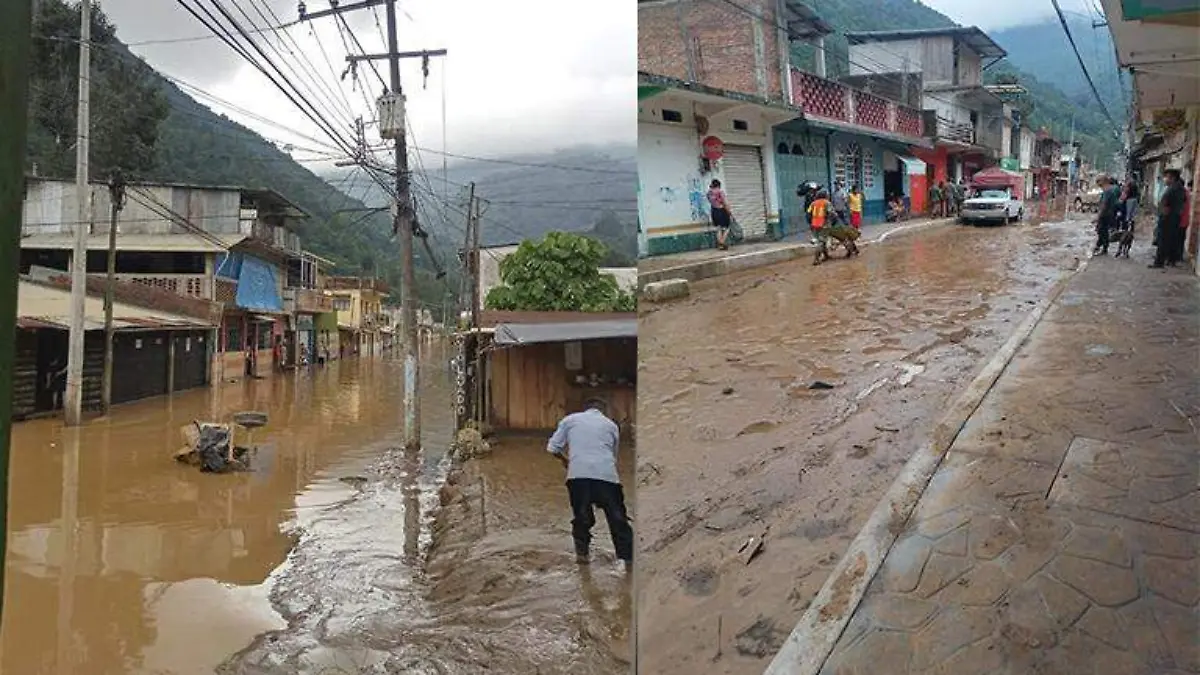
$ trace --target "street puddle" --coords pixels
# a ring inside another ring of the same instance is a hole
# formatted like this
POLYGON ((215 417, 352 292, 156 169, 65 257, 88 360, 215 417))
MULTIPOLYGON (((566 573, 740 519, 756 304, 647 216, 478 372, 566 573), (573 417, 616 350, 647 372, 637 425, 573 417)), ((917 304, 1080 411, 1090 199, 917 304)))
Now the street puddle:
MULTIPOLYGON (((0 672, 18 674, 103 673, 107 675, 211 675, 215 673, 476 673, 502 641, 504 623, 523 616, 530 630, 510 638, 513 672, 535 672, 537 635, 558 635, 564 652, 582 652, 627 627, 628 616, 603 604, 619 597, 622 578, 607 578, 599 568, 588 592, 573 563, 545 566, 520 538, 508 543, 497 528, 490 546, 464 556, 463 569, 491 565, 476 555, 509 560, 495 573, 528 580, 529 588, 513 595, 493 594, 488 605, 473 597, 458 603, 441 601, 426 560, 451 431, 448 361, 436 346, 422 378, 424 453, 412 457, 399 450, 402 365, 389 359, 345 360, 305 372, 119 406, 110 417, 67 430, 55 419, 14 425, 6 608, 13 619, 4 624, 0 672), (224 421, 241 409, 267 412, 270 421, 254 437, 261 450, 252 471, 225 475, 204 474, 171 458, 181 443, 180 428, 195 419, 224 421), (576 629, 568 631, 556 610, 575 603, 576 629)), ((556 534, 539 542, 540 551, 570 551, 569 518, 560 466, 540 453, 527 465, 507 467, 489 481, 492 490, 516 498, 511 519, 531 524, 552 513, 556 534), (540 476, 555 494, 543 502, 526 494, 532 476, 540 476)), ((497 497, 488 508, 501 514, 505 499, 497 497)))

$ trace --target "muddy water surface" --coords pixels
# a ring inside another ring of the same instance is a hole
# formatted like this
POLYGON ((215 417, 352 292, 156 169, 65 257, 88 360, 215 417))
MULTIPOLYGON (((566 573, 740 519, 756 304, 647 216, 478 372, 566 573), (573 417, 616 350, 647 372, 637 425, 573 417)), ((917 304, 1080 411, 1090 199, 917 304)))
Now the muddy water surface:
MULTIPOLYGON (((408 458, 399 450, 402 365, 389 360, 346 360, 308 373, 193 392, 119 407, 108 419, 95 420, 76 431, 48 419, 14 427, 6 613, 0 672, 28 675, 47 673, 121 674, 477 672, 459 667, 480 657, 475 642, 488 613, 454 615, 455 603, 438 601, 425 569, 451 421, 446 355, 434 353, 427 362, 423 382, 424 454, 408 458), (271 421, 253 440, 262 448, 254 471, 238 475, 208 476, 171 460, 181 441, 180 427, 194 419, 227 419, 232 412, 249 409, 267 411, 271 421)), ((538 569, 518 561, 506 571, 534 578, 538 569)), ((529 595, 510 601, 509 612, 520 613, 529 595)), ((546 476, 562 470, 550 462, 546 476)), ((544 512, 535 496, 529 507, 544 512)))
POLYGON ((639 665, 652 673, 761 673, 912 450, 925 441, 947 404, 1054 284, 1086 252, 1088 227, 1077 222, 1000 228, 949 227, 898 236, 863 250, 861 257, 813 267, 808 259, 704 281, 682 302, 644 309, 640 325, 639 496, 639 665), (765 550, 748 563, 737 551, 747 540, 765 534, 765 550))

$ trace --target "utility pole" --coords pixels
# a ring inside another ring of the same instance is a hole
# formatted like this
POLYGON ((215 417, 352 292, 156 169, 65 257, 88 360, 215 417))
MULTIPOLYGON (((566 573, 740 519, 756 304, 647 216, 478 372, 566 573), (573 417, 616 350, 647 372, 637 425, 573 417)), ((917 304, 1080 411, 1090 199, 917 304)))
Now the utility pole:
POLYGON ((104 304, 104 333, 105 341, 104 364, 102 387, 102 409, 104 414, 108 414, 111 404, 111 396, 113 376, 113 310, 115 287, 117 230, 119 213, 123 209, 125 200, 125 181, 119 169, 110 179, 109 187, 111 206, 110 222, 108 235, 107 268, 104 304))
POLYGON ((472 182, 469 187, 469 198, 467 211, 469 244, 468 257, 471 280, 471 324, 475 339, 474 346, 474 363, 475 395, 473 405, 475 418, 481 431, 486 416, 484 410, 485 392, 485 380, 483 372, 481 319, 482 306, 481 289, 482 275, 480 253, 480 214, 479 201, 475 194, 476 183, 472 182))
MULTIPOLYGON (((0 382, 5 383, 0 388, 0 491, 0 561, 6 558, 10 442, 15 356, 16 317, 18 309, 18 277, 20 250, 20 227, 25 189, 24 166, 25 162, 32 9, 30 0, 0 2, 0 125, 5 131, 0 137, 0 222, 8 224, 0 228, 0 337, 0 382)), ((4 571, 0 565, 0 609, 3 605, 4 571)))
POLYGON ((348 55, 346 60, 352 65, 362 61, 388 60, 391 90, 379 98, 379 125, 381 137, 395 141, 396 180, 395 185, 394 231, 399 240, 402 270, 401 300, 403 323, 404 397, 404 446, 406 450, 420 450, 419 363, 419 349, 416 310, 415 270, 413 250, 416 216, 411 193, 406 141, 406 125, 405 102, 400 76, 401 59, 420 58, 426 66, 431 57, 447 55, 445 50, 398 51, 396 0, 362 0, 309 13, 301 2, 300 20, 305 21, 385 4, 386 10, 388 52, 383 54, 348 55))
POLYGON ((91 206, 88 168, 90 116, 90 42, 91 0, 84 0, 80 4, 81 23, 80 27, 76 156, 76 190, 77 206, 71 280, 71 307, 67 380, 64 401, 65 422, 69 427, 81 424, 84 360, 87 257, 87 241, 91 219, 91 206))

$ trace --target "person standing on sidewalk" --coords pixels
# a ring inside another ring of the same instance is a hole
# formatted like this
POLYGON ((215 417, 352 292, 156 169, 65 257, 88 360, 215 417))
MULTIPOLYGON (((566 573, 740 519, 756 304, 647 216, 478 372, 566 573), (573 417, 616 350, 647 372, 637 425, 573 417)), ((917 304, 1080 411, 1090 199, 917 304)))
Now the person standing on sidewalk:
POLYGON ((627 570, 631 568, 633 552, 633 533, 626 511, 622 487, 617 470, 617 454, 619 446, 619 427, 604 414, 605 404, 601 399, 590 399, 585 402, 583 411, 568 415, 561 421, 549 441, 547 450, 567 468, 566 486, 573 515, 572 530, 577 564, 589 564, 590 558, 591 530, 595 523, 594 507, 599 506, 605 515, 617 558, 625 564, 627 570))
POLYGON ((849 224, 848 207, 849 193, 843 181, 839 179, 835 183, 835 190, 832 196, 832 205, 833 215, 831 224, 841 223, 845 224, 849 224))
POLYGON ((712 222, 717 231, 717 248, 721 250, 728 250, 727 241, 732 219, 727 199, 724 191, 719 180, 715 179, 711 181, 707 196, 711 211, 712 222))
POLYGON ((941 216, 940 210, 942 205, 942 193, 939 187, 938 183, 932 183, 929 189, 928 193, 930 216, 936 218, 941 216))
POLYGON ((1182 241, 1186 232, 1182 226, 1183 214, 1187 200, 1179 169, 1166 169, 1164 173, 1165 189, 1160 199, 1158 207, 1158 229, 1156 257, 1150 268, 1162 268, 1166 265, 1174 265, 1182 259, 1182 241))
POLYGON ((1120 196, 1114 181, 1109 176, 1102 176, 1096 181, 1102 192, 1098 209, 1096 224, 1097 239, 1093 253, 1094 256, 1108 254, 1109 236, 1111 230, 1115 224, 1115 217, 1120 196))

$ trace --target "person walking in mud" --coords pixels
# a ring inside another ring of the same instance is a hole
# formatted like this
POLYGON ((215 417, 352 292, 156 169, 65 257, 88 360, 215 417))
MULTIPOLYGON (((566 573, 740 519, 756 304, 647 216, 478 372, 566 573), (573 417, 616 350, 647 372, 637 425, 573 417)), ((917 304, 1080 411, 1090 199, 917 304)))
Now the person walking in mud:
POLYGON ((731 214, 726 196, 719 180, 713 179, 707 194, 707 199, 710 205, 712 222, 717 231, 716 245, 719 250, 728 250, 727 242, 732 220, 731 214))
POLYGON ((631 569, 633 554, 633 533, 626 511, 622 487, 617 470, 617 455, 619 444, 619 428, 605 413, 606 404, 601 399, 590 399, 584 403, 584 410, 568 415, 561 420, 546 449, 567 468, 566 486, 573 515, 572 532, 577 563, 583 565, 590 563, 591 530, 595 523, 594 507, 600 507, 605 516, 617 558, 625 564, 627 570, 631 569))
POLYGON ((830 219, 832 224, 849 224, 850 220, 849 215, 849 192, 842 180, 838 179, 835 183, 835 188, 831 198, 832 208, 832 218, 830 219))

